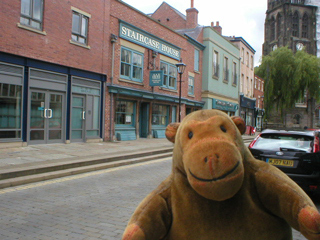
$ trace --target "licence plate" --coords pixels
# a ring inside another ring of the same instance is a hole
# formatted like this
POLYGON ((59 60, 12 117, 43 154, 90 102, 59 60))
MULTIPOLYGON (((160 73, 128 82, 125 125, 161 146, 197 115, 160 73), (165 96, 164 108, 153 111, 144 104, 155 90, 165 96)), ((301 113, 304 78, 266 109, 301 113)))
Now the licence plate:
POLYGON ((277 159, 269 158, 268 160, 267 158, 267 162, 272 165, 281 166, 293 167, 294 166, 294 162, 293 160, 289 160, 277 159))

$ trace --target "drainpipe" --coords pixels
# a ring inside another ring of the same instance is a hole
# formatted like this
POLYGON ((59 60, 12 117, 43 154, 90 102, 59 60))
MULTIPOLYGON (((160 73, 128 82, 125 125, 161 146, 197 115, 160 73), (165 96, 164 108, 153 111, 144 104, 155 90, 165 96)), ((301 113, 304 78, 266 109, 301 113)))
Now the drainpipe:
MULTIPOLYGON (((118 36, 111 34, 112 52, 112 57, 111 64, 112 62, 111 69, 111 87, 113 84, 114 72, 114 68, 115 50, 115 43, 117 42, 118 36)), ((113 131, 112 127, 113 119, 113 93, 111 93, 110 96, 110 130, 110 137, 109 135, 110 141, 113 141, 113 131)))

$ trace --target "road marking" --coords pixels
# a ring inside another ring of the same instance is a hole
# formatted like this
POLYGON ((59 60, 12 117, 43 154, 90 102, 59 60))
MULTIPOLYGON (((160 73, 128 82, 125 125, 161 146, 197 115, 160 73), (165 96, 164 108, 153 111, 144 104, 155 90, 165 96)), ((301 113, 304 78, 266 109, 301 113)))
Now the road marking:
POLYGON ((66 182, 67 181, 79 179, 91 176, 99 175, 102 174, 130 168, 145 165, 156 163, 164 161, 172 160, 172 157, 168 157, 166 158, 162 158, 157 160, 153 160, 140 163, 136 163, 117 167, 107 169, 103 170, 94 171, 86 173, 74 175, 69 177, 64 177, 57 179, 43 181, 41 182, 28 184, 15 187, 12 187, 0 190, 0 195, 6 193, 18 191, 32 188, 39 187, 56 183, 66 182))

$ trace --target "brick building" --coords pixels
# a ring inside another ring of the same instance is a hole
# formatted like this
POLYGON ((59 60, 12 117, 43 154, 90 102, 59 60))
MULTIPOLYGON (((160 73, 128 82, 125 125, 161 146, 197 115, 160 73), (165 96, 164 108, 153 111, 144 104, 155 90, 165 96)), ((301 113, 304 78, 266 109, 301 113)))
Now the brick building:
MULTIPOLYGON (((201 95, 201 74, 195 75, 194 58, 187 58, 198 45, 197 41, 190 41, 185 37, 119 0, 103 1, 87 1, 73 0, 65 2, 26 0, 22 1, 0 1, 1 20, 0 30, 0 142, 20 145, 44 143, 111 140, 116 139, 120 140, 135 139, 141 137, 163 137, 164 128, 169 122, 177 120, 179 98, 181 101, 182 117, 185 116, 187 108, 197 109, 202 108, 201 95), (193 82, 182 81, 181 94, 176 65, 182 59, 187 66, 183 76, 193 76, 193 82), (153 83, 161 86, 151 86, 149 76, 153 83)), ((198 53, 200 60, 202 52, 198 53)))
POLYGON ((191 7, 186 10, 186 16, 164 1, 151 16, 156 20, 174 29, 179 33, 187 37, 189 41, 195 40, 201 44, 196 44, 195 53, 191 58, 197 59, 197 55, 203 51, 203 58, 199 60, 199 70, 195 72, 196 76, 202 75, 202 99, 205 103, 204 108, 209 109, 218 109, 223 111, 231 116, 238 115, 239 103, 239 74, 240 70, 239 53, 239 49, 229 41, 222 35, 222 29, 218 22, 216 26, 200 26, 198 23, 198 10, 194 6, 194 1, 191 0, 191 7))
POLYGON ((257 129, 257 131, 261 131, 263 129, 263 125, 264 107, 264 83, 265 83, 264 79, 261 78, 255 75, 254 78, 254 91, 253 95, 256 100, 255 117, 255 125, 257 129))

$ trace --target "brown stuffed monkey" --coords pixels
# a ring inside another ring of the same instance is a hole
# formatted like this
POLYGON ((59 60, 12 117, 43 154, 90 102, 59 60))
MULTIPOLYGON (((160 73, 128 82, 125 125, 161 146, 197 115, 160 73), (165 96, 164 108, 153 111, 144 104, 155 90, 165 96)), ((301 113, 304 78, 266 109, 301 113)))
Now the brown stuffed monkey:
POLYGON ((245 131, 245 122, 239 117, 229 117, 223 112, 216 110, 201 110, 192 113, 185 117, 181 124, 175 123, 168 125, 166 132, 167 139, 175 143, 173 154, 172 174, 165 180, 140 203, 133 214, 123 235, 123 240, 241 240, 292 240, 292 228, 298 229, 308 240, 320 240, 320 215, 313 203, 300 187, 282 172, 275 167, 264 162, 254 159, 250 152, 244 144, 241 136, 245 131))

